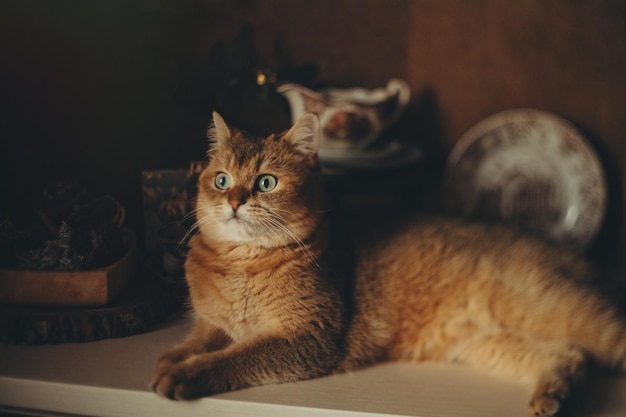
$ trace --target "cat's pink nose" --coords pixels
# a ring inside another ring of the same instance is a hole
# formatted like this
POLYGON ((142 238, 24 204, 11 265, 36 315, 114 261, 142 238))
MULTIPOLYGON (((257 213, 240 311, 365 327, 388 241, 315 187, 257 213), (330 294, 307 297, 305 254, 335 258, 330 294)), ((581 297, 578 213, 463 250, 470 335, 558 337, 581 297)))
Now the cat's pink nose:
POLYGON ((229 202, 233 210, 233 211, 237 211, 238 209, 241 205, 245 204, 245 201, 233 200, 229 200, 229 202))
POLYGON ((248 191, 242 187, 238 186, 231 189, 228 194, 228 201, 234 211, 237 211, 241 205, 245 204, 250 195, 248 191))

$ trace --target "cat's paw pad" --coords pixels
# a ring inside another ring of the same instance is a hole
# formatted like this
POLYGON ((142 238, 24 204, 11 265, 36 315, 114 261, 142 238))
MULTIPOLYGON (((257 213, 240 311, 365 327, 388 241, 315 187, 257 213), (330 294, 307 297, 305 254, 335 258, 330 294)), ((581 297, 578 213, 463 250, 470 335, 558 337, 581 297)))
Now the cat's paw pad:
POLYGON ((561 405, 561 401, 559 399, 548 396, 543 396, 539 397, 536 397, 532 399, 529 405, 530 411, 529 415, 532 417, 550 417, 555 416, 559 409, 561 405))
POLYGON ((570 389, 569 384, 563 381, 553 381, 553 382, 545 384, 536 391, 529 404, 529 413, 531 417, 551 417, 556 415, 561 408, 564 401, 568 398, 570 389))
POLYGON ((174 366, 164 371, 158 369, 152 381, 151 385, 154 392, 163 397, 175 400, 190 400, 198 398, 203 394, 198 392, 197 385, 192 377, 191 377, 179 367, 174 366))

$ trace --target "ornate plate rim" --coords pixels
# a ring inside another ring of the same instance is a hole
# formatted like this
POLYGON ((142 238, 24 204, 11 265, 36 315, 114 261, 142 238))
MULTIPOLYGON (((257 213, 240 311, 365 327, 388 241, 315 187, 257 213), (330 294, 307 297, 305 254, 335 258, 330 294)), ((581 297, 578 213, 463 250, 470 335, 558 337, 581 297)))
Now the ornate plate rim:
MULTIPOLYGON (((491 131, 502 127, 508 124, 528 121, 543 122, 551 125, 557 128, 559 132, 567 132, 567 135, 559 134, 559 140, 572 140, 587 151, 587 157, 594 166, 590 171, 594 171, 593 175, 598 174, 598 180, 601 186, 597 191, 597 204, 598 208, 596 216, 590 215, 592 227, 585 233, 575 233, 575 228, 571 229, 572 234, 561 239, 554 239, 561 242, 584 248, 595 238, 599 231, 606 213, 608 197, 608 189, 606 181, 604 168, 593 146, 571 122, 550 112, 528 108, 518 108, 499 112, 491 115, 479 121, 463 134, 450 152, 446 163, 444 179, 445 196, 448 201, 452 193, 459 193, 454 190, 455 186, 451 182, 451 178, 456 168, 472 145, 491 131)), ((467 216, 472 213, 461 212, 460 214, 467 216)), ((547 237, 555 238, 548 233, 547 237)))

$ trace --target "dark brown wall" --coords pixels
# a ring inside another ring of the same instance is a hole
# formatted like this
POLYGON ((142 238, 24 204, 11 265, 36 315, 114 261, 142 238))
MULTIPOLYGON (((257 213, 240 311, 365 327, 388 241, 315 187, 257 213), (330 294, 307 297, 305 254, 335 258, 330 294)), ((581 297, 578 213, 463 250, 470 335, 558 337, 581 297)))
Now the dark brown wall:
MULTIPOLYGON (((418 141, 435 141, 448 150, 469 127, 490 114, 509 108, 533 107, 550 111, 576 122, 602 149, 617 191, 626 180, 626 2, 619 0, 574 1, 570 0, 521 0, 517 2, 492 0, 297 0, 109 1, 103 2, 25 0, 2 2, 0 13, 1 81, 4 121, 2 127, 3 167, 26 164, 26 171, 49 173, 79 172, 128 201, 132 219, 138 220, 140 169, 180 165, 203 152, 202 132, 208 116, 205 102, 194 108, 181 101, 181 92, 196 73, 208 65, 208 50, 215 42, 232 40, 244 22, 252 23, 261 55, 271 60, 277 35, 282 38, 295 64, 315 62, 321 80, 338 85, 381 86, 390 77, 404 77, 410 82, 416 101, 406 119, 406 132, 418 141)), ((612 202, 613 217, 624 235, 622 194, 612 202)))
POLYGON ((28 193, 36 193, 44 183, 56 178, 75 178, 88 184, 97 191, 109 193, 122 200, 128 208, 129 221, 133 227, 140 225, 140 173, 142 169, 183 166, 193 157, 202 156, 204 145, 201 131, 206 128, 188 121, 189 113, 182 109, 177 96, 193 42, 193 16, 191 2, 130 1, 8 0, 0 2, 0 162, 2 200, 0 208, 21 212, 28 193))

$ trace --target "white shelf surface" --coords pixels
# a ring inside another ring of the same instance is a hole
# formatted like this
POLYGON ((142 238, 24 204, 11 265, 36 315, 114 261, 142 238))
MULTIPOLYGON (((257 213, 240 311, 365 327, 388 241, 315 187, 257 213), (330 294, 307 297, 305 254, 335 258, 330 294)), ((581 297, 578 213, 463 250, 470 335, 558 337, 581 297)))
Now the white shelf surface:
MULTIPOLYGON (((89 343, 33 346, 0 344, 0 412, 64 414, 84 416, 121 417, 151 416, 156 417, 217 416, 224 417, 337 416, 502 417, 526 417, 529 388, 516 382, 504 381, 465 367, 430 364, 383 364, 357 372, 296 383, 265 386, 227 393, 191 402, 177 402, 164 399, 151 392, 148 385, 157 358, 170 347, 177 343, 190 329, 190 321, 182 319, 167 324, 146 334, 89 343)), ((595 375, 577 402, 576 417, 626 417, 626 376, 595 375)))

